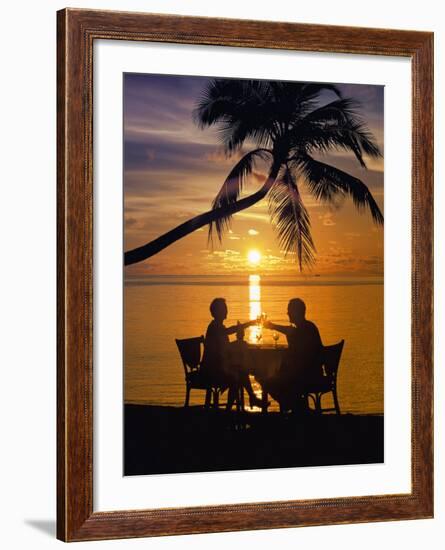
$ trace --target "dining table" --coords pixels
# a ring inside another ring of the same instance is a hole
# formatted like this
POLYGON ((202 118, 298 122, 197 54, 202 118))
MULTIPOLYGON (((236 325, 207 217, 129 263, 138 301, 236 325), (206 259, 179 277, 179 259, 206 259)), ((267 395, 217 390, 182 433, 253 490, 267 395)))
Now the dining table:
POLYGON ((281 365, 288 346, 281 344, 249 344, 248 347, 250 357, 249 366, 249 374, 254 376, 255 380, 260 384, 262 393, 261 399, 262 403, 261 409, 263 413, 267 413, 268 403, 268 393, 265 387, 266 382, 272 378, 278 371, 281 365))

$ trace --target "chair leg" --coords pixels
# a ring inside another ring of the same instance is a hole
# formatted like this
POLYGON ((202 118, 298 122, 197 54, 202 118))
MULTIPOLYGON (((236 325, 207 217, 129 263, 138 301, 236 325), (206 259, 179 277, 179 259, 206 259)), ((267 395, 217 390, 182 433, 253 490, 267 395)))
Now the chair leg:
POLYGON ((189 405, 190 392, 190 388, 187 384, 186 389, 186 394, 184 407, 188 407, 189 405))
POLYGON ((219 392, 216 388, 213 393, 213 403, 215 408, 218 408, 219 406, 219 392))
POLYGON ((206 390, 205 404, 205 408, 209 408, 211 404, 212 393, 213 392, 209 389, 206 390))
POLYGON ((316 407, 315 407, 318 414, 322 414, 321 402, 321 398, 322 394, 318 393, 316 395, 316 407))
POLYGON ((240 412, 244 412, 244 389, 242 385, 239 388, 237 398, 237 412, 242 413, 240 412))
POLYGON ((237 423, 237 428, 241 430, 247 429, 246 428, 245 410, 244 403, 244 386, 240 385, 237 397, 237 413, 236 417, 237 423))
POLYGON ((335 390, 333 390, 334 403, 336 412, 339 416, 341 414, 337 393, 337 391, 335 390))
POLYGON ((307 406, 309 410, 311 408, 310 405, 312 401, 314 408, 313 410, 316 410, 316 400, 313 394, 309 393, 306 394, 307 406))
MULTIPOLYGON (((238 412, 239 410, 239 392, 238 388, 233 390, 233 405, 235 405, 235 411, 238 412)), ((230 409, 231 411, 231 408, 230 409)))

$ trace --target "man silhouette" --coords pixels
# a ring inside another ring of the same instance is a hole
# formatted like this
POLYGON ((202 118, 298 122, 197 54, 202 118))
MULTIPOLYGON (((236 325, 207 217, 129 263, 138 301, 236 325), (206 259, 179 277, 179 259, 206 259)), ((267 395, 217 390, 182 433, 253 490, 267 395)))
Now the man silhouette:
POLYGON ((306 408, 302 398, 306 388, 320 380, 323 376, 321 357, 323 346, 317 325, 306 319, 306 307, 304 301, 298 298, 289 300, 287 313, 291 324, 287 326, 279 325, 265 320, 265 327, 285 334, 288 342, 288 348, 278 373, 271 379, 262 384, 268 392, 279 403, 282 410, 297 409, 302 409, 306 408))

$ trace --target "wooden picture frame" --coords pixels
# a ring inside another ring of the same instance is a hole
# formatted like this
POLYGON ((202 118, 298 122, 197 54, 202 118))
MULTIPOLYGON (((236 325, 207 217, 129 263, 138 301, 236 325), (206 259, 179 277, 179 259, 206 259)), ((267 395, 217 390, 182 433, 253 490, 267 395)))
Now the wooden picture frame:
POLYGON ((433 34, 426 32, 358 28, 116 12, 65 9, 57 13, 58 125, 58 303, 57 538, 66 541, 73 541, 274 528, 343 523, 429 518, 433 517, 433 368, 432 364, 433 328, 432 314, 433 290, 433 34), (213 45, 407 57, 412 63, 412 427, 411 493, 402 494, 179 508, 93 512, 93 248, 93 165, 92 161, 93 79, 93 42, 99 39, 213 45))

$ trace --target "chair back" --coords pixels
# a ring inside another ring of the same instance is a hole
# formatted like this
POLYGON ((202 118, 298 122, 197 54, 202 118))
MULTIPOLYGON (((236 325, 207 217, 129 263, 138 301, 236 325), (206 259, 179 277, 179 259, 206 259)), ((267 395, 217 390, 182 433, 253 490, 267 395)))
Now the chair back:
POLYGON ((204 342, 204 336, 185 339, 175 339, 183 364, 186 376, 191 372, 195 371, 199 368, 200 364, 201 356, 201 346, 204 342))
POLYGON ((333 385, 335 385, 341 356, 344 344, 344 340, 342 340, 338 343, 333 345, 328 346, 324 346, 323 353, 323 365, 325 372, 326 376, 331 380, 333 385))

